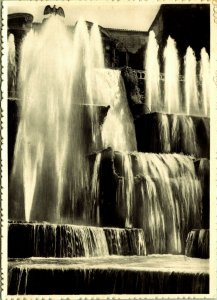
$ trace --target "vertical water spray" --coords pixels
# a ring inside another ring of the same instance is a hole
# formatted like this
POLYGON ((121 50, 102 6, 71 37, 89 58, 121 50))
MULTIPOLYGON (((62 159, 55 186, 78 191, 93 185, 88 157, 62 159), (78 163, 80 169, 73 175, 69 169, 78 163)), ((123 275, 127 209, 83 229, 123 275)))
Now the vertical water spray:
MULTIPOLYGON (((100 31, 98 24, 94 23, 91 28, 90 33, 90 55, 91 69, 89 74, 92 85, 92 89, 93 101, 94 104, 98 104, 98 101, 100 101, 100 95, 99 90, 97 86, 95 72, 96 69, 100 68, 104 68, 104 53, 102 39, 100 31)), ((97 138, 95 132, 95 127, 97 123, 98 125, 98 115, 92 110, 91 109, 92 127, 92 133, 94 144, 95 142, 96 149, 98 149, 97 140, 97 138)))
POLYGON ((185 105, 186 113, 188 114, 195 115, 199 114, 200 110, 199 111, 198 91, 197 83, 196 66, 196 58, 194 53, 191 47, 188 47, 186 52, 185 61, 185 105))
POLYGON ((87 159, 86 157, 88 148, 87 141, 92 140, 93 145, 96 141, 93 132, 93 125, 94 113, 92 107, 93 101, 92 84, 91 80, 92 70, 90 55, 90 38, 86 22, 80 18, 76 24, 74 32, 72 53, 73 65, 73 77, 72 88, 73 102, 77 104, 77 105, 73 107, 72 116, 72 122, 69 129, 70 139, 70 148, 72 153, 68 152, 68 156, 66 169, 67 175, 67 183, 65 186, 65 198, 70 200, 65 202, 63 209, 63 215, 68 216, 64 222, 75 221, 75 220, 80 223, 82 219, 85 224, 90 222, 91 215, 90 214, 91 204, 88 200, 88 188, 89 177, 87 165, 87 159), (83 109, 87 109, 91 124, 91 137, 85 135, 85 124, 87 120, 83 109), (69 207, 73 206, 70 213, 69 207))
POLYGON ((23 201, 19 197, 24 199, 26 220, 38 220, 54 222, 72 222, 77 216, 86 220, 88 216, 85 212, 86 196, 86 188, 88 180, 88 174, 86 166, 85 152, 84 117, 81 107, 74 103, 91 103, 91 87, 87 77, 88 61, 88 45, 89 37, 83 24, 78 22, 75 30, 73 44, 71 37, 61 17, 52 15, 46 22, 39 33, 30 32, 26 37, 22 46, 20 75, 21 118, 19 126, 15 149, 13 170, 10 187, 11 195, 16 204, 23 201), (16 189, 21 190, 20 195, 15 195, 16 189))
POLYGON ((104 62, 104 56, 103 45, 101 36, 98 24, 94 23, 91 29, 90 34, 90 40, 91 58, 91 62, 93 67, 96 68, 103 68, 105 67, 104 62))
POLYGON ((76 23, 73 40, 73 68, 74 74, 73 79, 73 92, 74 96, 78 98, 76 103, 83 104, 92 104, 93 102, 92 94, 91 75, 91 70, 90 47, 90 39, 88 29, 85 21, 81 19, 76 23))
POLYGON ((202 88, 201 93, 201 98, 203 113, 205 116, 209 116, 210 90, 210 67, 209 56, 205 48, 202 48, 201 51, 200 71, 200 75, 201 87, 202 88))
POLYGON ((151 111, 161 111, 162 106, 160 96, 160 86, 159 84, 160 74, 158 58, 158 50, 159 46, 158 45, 155 37, 155 33, 152 31, 150 31, 149 35, 147 48, 146 51, 145 65, 146 81, 146 104, 151 111))
POLYGON ((164 70, 165 74, 164 83, 164 111, 168 113, 180 113, 180 97, 179 92, 180 94, 179 79, 179 60, 175 42, 170 36, 167 41, 167 44, 164 50, 164 57, 165 65, 164 70))
POLYGON ((9 34, 8 39, 8 44, 7 42, 8 50, 8 94, 13 97, 15 96, 16 80, 16 71, 17 73, 16 59, 15 55, 16 55, 15 47, 14 36, 13 34, 9 34))

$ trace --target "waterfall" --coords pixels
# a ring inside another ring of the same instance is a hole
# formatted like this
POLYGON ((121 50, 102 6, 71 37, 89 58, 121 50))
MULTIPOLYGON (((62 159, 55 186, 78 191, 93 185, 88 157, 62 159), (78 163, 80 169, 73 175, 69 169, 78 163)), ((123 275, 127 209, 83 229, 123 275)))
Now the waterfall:
POLYGON ((92 256, 105 256, 109 254, 108 249, 107 243, 103 229, 104 228, 98 228, 82 226, 58 225, 46 225, 34 224, 33 227, 34 252, 34 256, 43 257, 66 257, 83 256, 87 257, 92 256), (53 242, 53 248, 51 246, 53 242))
POLYGON ((53 295, 51 294, 60 295, 79 295, 84 294, 86 295, 119 294, 190 294, 209 293, 209 283, 208 264, 206 260, 187 258, 181 255, 158 255, 154 256, 145 257, 126 257, 88 258, 59 259, 47 258, 37 258, 13 263, 9 262, 9 284, 10 294, 31 295, 53 295))
POLYGON ((141 208, 140 218, 141 224, 150 241, 153 246, 154 253, 165 251, 171 253, 176 252, 180 253, 182 251, 187 228, 191 228, 191 224, 200 224, 201 194, 201 189, 199 181, 196 177, 193 162, 190 158, 184 156, 167 154, 163 155, 139 153, 137 157, 139 168, 139 173, 142 179, 139 185, 141 192, 141 208), (151 217, 145 217, 141 214, 144 214, 151 217))
POLYGON ((191 231, 190 231, 187 237, 185 252, 185 254, 186 256, 203 258, 209 258, 209 230, 207 229, 195 229, 191 231))
MULTIPOLYGON (((114 177, 118 176, 116 191, 116 198, 114 201, 116 204, 116 209, 122 213, 125 217, 125 226, 129 226, 140 227, 144 229, 145 239, 148 253, 179 253, 183 252, 186 237, 189 231, 192 227, 201 226, 201 216, 200 218, 202 196, 201 183, 196 174, 193 159, 187 156, 176 154, 164 154, 142 153, 133 152, 132 154, 125 152, 113 152, 114 157, 110 159, 114 162, 114 173, 114 177)), ((105 176, 101 173, 98 175, 100 187, 100 180, 105 176)), ((108 183, 107 189, 114 187, 108 183)), ((101 157, 101 165, 104 164, 103 157, 101 157)), ((102 196, 104 190, 97 192, 102 196)), ((97 166, 99 163, 99 155, 97 158, 97 166)))
POLYGON ((11 247, 9 251, 9 257, 52 257, 56 258, 89 257, 105 257, 109 255, 146 255, 146 246, 144 238, 144 234, 142 229, 128 229, 96 227, 90 226, 63 224, 35 223, 10 223, 8 231, 8 240, 11 247))
MULTIPOLYGON (((20 118, 14 154, 14 162, 9 185, 9 196, 15 216, 9 214, 9 218, 23 221, 9 221, 8 232, 8 290, 10 294, 88 294, 183 293, 209 293, 208 261, 187 257, 183 255, 207 258, 209 254, 209 231, 201 228, 208 211, 206 204, 209 192, 209 159, 196 160, 194 156, 201 157, 200 145, 208 141, 209 124, 207 119, 189 115, 209 115, 209 58, 204 48, 201 52, 200 77, 200 88, 197 81, 196 60, 193 50, 188 47, 185 60, 185 115, 179 115, 182 111, 180 94, 179 61, 175 41, 169 37, 164 52, 164 79, 160 71, 158 45, 154 32, 150 31, 146 54, 145 68, 146 86, 146 104, 152 113, 142 116, 148 134, 144 134, 144 139, 150 142, 149 153, 137 152, 137 143, 133 120, 120 71, 105 69, 102 39, 99 26, 95 23, 90 30, 85 22, 79 19, 72 34, 67 28, 62 17, 57 15, 49 18, 38 31, 30 30, 22 42, 19 74, 20 118), (108 110, 108 105, 110 109, 105 121, 102 111, 108 110), (161 88, 160 80, 164 80, 164 92, 161 88)), ((8 70, 14 87, 13 77, 16 72, 14 38, 10 35, 8 41, 8 70)))
POLYGON ((158 50, 159 46, 158 45, 155 37, 155 33, 152 31, 150 31, 149 34, 148 42, 146 52, 145 64, 146 80, 146 104, 150 110, 151 111, 161 111, 162 107, 160 91, 160 74, 158 56, 158 50))
POLYGON ((137 149, 136 142, 135 131, 132 116, 129 108, 124 85, 123 80, 121 76, 121 72, 117 70, 103 69, 99 69, 95 71, 95 89, 98 93, 94 92, 95 95, 98 95, 97 103, 100 103, 106 105, 111 105, 105 121, 102 127, 102 132, 103 146, 123 151, 133 151, 137 149))
POLYGON ((194 123, 192 119, 192 117, 188 116, 179 115, 179 116, 174 115, 172 118, 172 137, 171 141, 172 149, 176 151, 176 145, 181 144, 181 148, 183 152, 197 157, 199 152, 198 146, 197 144, 196 131, 194 123))
POLYGON ((122 229, 108 228, 104 228, 104 230, 106 238, 108 244, 109 252, 110 255, 129 255, 133 254, 142 255, 146 255, 146 248, 143 230, 133 229, 122 229))
POLYGON ((164 82, 164 111, 170 114, 171 113, 180 113, 181 109, 180 105, 179 76, 179 60, 175 42, 170 36, 167 41, 167 44, 164 50, 164 56, 165 64, 164 71, 165 75, 164 82))
POLYGON ((170 130, 169 121, 167 115, 161 114, 163 115, 159 115, 158 126, 161 149, 161 152, 165 153, 169 153, 171 150, 170 134, 170 130))

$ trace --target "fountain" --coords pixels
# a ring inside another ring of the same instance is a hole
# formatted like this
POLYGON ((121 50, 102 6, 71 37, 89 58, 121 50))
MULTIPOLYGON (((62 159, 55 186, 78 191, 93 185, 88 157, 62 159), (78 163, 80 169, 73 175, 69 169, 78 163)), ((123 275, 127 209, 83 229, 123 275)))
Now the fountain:
POLYGON ((159 46, 157 44, 154 32, 150 32, 146 54, 146 62, 145 66, 146 74, 146 104, 150 109, 150 114, 144 114, 135 121, 138 151, 164 153, 176 152, 197 157, 205 157, 209 158, 209 89, 209 57, 205 49, 201 49, 200 73, 198 77, 197 73, 197 62, 193 51, 189 46, 187 49, 185 59, 184 75, 180 75, 179 59, 176 47, 175 42, 171 37, 168 37, 167 44, 164 50, 164 74, 159 74, 158 51, 159 46), (163 86, 160 93, 159 86, 163 86), (159 82, 164 81, 163 85, 159 82))
POLYGON ((165 76, 165 80, 164 82, 165 86, 164 91, 165 89, 164 110, 170 114, 171 113, 179 113, 183 110, 180 106, 180 102, 179 79, 179 63, 178 54, 176 48, 175 41, 170 37, 169 37, 164 51, 165 63, 165 71, 164 69, 165 76), (176 93, 173 93, 175 89, 176 93))
POLYGON ((146 54, 146 103, 151 110, 134 121, 128 104, 124 84, 119 70, 104 69, 103 50, 99 28, 95 23, 89 31, 85 22, 79 19, 72 34, 65 25, 63 15, 59 15, 54 11, 38 32, 32 30, 26 35, 21 48, 19 78, 19 114, 9 115, 9 126, 16 115, 18 122, 9 186, 8 265, 8 294, 79 294, 146 293, 150 294, 165 293, 191 293, 204 294, 209 292, 209 268, 208 259, 208 231, 204 229, 209 222, 208 204, 209 164, 208 155, 209 149, 208 86, 209 62, 205 49, 201 51, 200 79, 202 83, 199 96, 196 82, 196 70, 193 50, 188 48, 186 56, 184 95, 185 107, 181 104, 183 92, 180 86, 179 73, 179 62, 174 40, 169 37, 164 53, 165 63, 164 93, 161 90, 157 43, 153 32, 150 33, 146 54))
POLYGON ((158 51, 159 47, 156 40, 155 35, 153 31, 152 30, 149 34, 149 38, 147 47, 146 52, 145 68, 146 72, 146 96, 147 102, 146 104, 150 111, 157 111, 162 109, 162 104, 160 101, 161 98, 160 93, 160 80, 159 82, 160 72, 159 68, 158 51))
POLYGON ((192 114, 199 114, 199 106, 198 91, 197 87, 196 68, 196 59, 193 51, 191 47, 188 47, 186 52, 185 63, 185 107, 187 115, 192 114))

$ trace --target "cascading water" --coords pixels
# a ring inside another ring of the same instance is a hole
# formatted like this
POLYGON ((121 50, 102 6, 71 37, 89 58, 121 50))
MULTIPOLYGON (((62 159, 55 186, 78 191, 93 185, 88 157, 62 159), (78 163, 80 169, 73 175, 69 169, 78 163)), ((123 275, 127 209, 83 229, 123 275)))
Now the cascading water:
POLYGON ((8 255, 10 257, 24 258, 31 257, 54 257, 58 258, 73 257, 101 257, 111 255, 146 255, 146 247, 144 239, 144 233, 142 229, 109 228, 78 225, 41 223, 33 222, 35 223, 24 223, 20 224, 14 223, 9 223, 9 229, 8 240, 9 246, 15 245, 10 248, 8 255), (21 238, 21 239, 16 239, 14 233, 21 238), (25 236, 26 241, 22 240, 22 235, 25 236))
POLYGON ((8 281, 9 289, 12 295, 38 295, 38 293, 42 295, 67 295, 74 294, 78 295, 89 294, 93 295, 110 294, 150 294, 209 294, 209 278, 207 260, 187 258, 179 255, 155 255, 144 258, 137 256, 130 257, 116 256, 101 258, 66 258, 57 260, 52 258, 33 258, 17 263, 13 263, 9 262, 8 281), (157 265, 157 271, 154 269, 157 265), (54 265, 57 267, 53 270, 54 265))
POLYGON ((196 139, 196 132, 194 124, 192 119, 190 116, 178 115, 173 115, 172 118, 172 122, 171 139, 170 144, 171 142, 171 147, 175 152, 178 144, 181 144, 182 151, 189 154, 197 157, 198 155, 198 147, 196 139))
MULTIPOLYGON (((102 291, 95 282, 101 277, 108 285, 107 292, 113 293, 132 292, 154 293, 187 291, 201 293, 208 289, 208 277, 207 264, 204 264, 203 274, 198 274, 201 270, 197 265, 196 271, 186 271, 189 265, 176 269, 177 262, 182 265, 186 263, 182 255, 166 256, 158 255, 145 257, 146 253, 184 253, 186 237, 193 228, 201 228, 201 214, 202 190, 205 180, 200 173, 204 167, 199 167, 199 180, 195 171, 194 158, 182 155, 129 152, 137 149, 133 120, 130 112, 120 71, 109 70, 104 68, 102 44, 98 25, 92 25, 90 35, 85 22, 79 20, 72 36, 59 16, 51 16, 38 32, 31 31, 24 40, 21 53, 20 76, 21 118, 17 136, 12 175, 10 181, 10 200, 14 202, 14 209, 19 211, 19 205, 24 201, 25 213, 25 220, 40 221, 47 221, 55 223, 12 223, 9 227, 9 242, 14 244, 17 231, 27 244, 26 249, 28 256, 15 256, 23 251, 20 240, 16 240, 17 244, 11 257, 45 256, 46 262, 42 257, 10 262, 9 269, 9 288, 12 293, 36 294, 31 282, 38 282, 35 278, 39 278, 39 290, 44 292, 92 293, 102 291), (102 128, 103 147, 110 147, 121 152, 111 150, 113 158, 105 157, 102 150, 95 155, 95 162, 87 160, 87 142, 84 134, 86 119, 81 109, 81 104, 85 107, 90 106, 91 131, 93 144, 91 150, 99 150, 94 124, 96 120, 93 108, 94 104, 110 105, 110 110, 102 128), (127 228, 101 228, 83 226, 87 224, 103 225, 103 214, 111 216, 111 212, 120 218, 124 227, 137 227, 143 229, 127 228), (112 189, 114 198, 105 203, 105 193, 112 189), (116 257, 112 255, 135 255, 129 265, 129 258, 116 257), (54 284, 60 275, 64 275, 64 280, 60 280, 65 287, 54 284), (81 226, 57 224, 66 223, 83 224, 81 226), (109 170, 111 174, 105 174, 101 170, 109 170), (10 231, 14 225, 15 231, 10 236, 10 231), (103 205, 110 208, 102 212, 103 205), (171 272, 171 260, 175 271, 171 272), (77 256, 87 256, 78 260, 77 256), (168 284, 169 280, 177 285, 168 284), (140 261, 138 256, 144 256, 140 261)), ((150 31, 145 63, 146 77, 146 103, 150 110, 177 113, 181 111, 179 92, 180 88, 178 77, 179 65, 174 41, 169 37, 165 53, 165 108, 161 102, 160 77, 158 57, 158 46, 154 33, 150 31)), ((182 149, 190 148, 191 155, 196 155, 197 145, 192 117, 187 116, 160 114, 158 126, 162 152, 175 152, 175 145, 180 143, 180 131, 184 137, 182 149)), ((204 49, 201 53, 201 69, 202 95, 199 103, 197 92, 196 63, 192 50, 187 49, 185 79, 191 79, 185 86, 187 101, 186 114, 199 114, 202 106, 204 114, 208 114, 208 57, 204 49)), ((206 235, 202 230, 199 235, 200 248, 206 235)))
POLYGON ((179 75, 179 62, 178 55, 175 42, 170 36, 167 41, 167 44, 164 50, 164 58, 165 62, 164 73, 165 77, 164 78, 164 111, 168 113, 180 113, 182 110, 180 106, 179 75))
POLYGON ((92 256, 104 256, 109 255, 108 247, 105 235, 103 228, 91 227, 83 226, 63 225, 61 226, 53 224, 34 224, 32 232, 34 243, 34 251, 33 255, 37 257, 70 257, 83 256, 87 257, 92 256), (54 247, 49 247, 52 243, 54 247))
POLYGON ((8 76, 8 89, 10 98, 15 96, 16 80, 16 74, 17 70, 16 61, 16 53, 15 48, 14 35, 10 33, 8 37, 8 76))
POLYGON ((167 115, 161 114, 163 115, 159 115, 158 128, 159 126, 159 135, 160 139, 161 149, 163 153, 169 153, 171 150, 170 134, 170 130, 169 121, 167 115))
POLYGON ((207 229, 201 229, 195 230, 195 229, 190 232, 189 232, 186 243, 185 254, 187 256, 205 258, 209 258, 209 230, 207 229))
POLYGON ((204 47, 201 51, 200 71, 200 77, 202 88, 201 95, 201 99, 203 112, 205 116, 209 116, 209 112, 210 94, 210 85, 209 87, 210 79, 210 68, 209 57, 204 47))
POLYGON ((98 92, 95 91, 94 94, 98 96, 97 102, 106 105, 110 105, 110 109, 107 116, 105 121, 102 127, 102 132, 103 146, 123 151, 135 151, 137 148, 136 143, 135 130, 131 113, 129 109, 124 85, 123 80, 121 76, 121 72, 117 70, 103 69, 95 70, 95 88, 98 92))
MULTIPOLYGON (((200 216, 202 195, 200 180, 196 176, 194 164, 192 158, 184 155, 172 154, 133 153, 119 152, 114 152, 114 167, 115 176, 118 176, 116 198, 115 202, 119 211, 125 211, 125 224, 144 229, 146 245, 148 253, 179 253, 183 252, 186 238, 190 229, 201 225, 201 220, 200 216), (117 158, 121 163, 116 164, 117 158)), ((99 181, 98 186, 100 186, 100 179, 103 174, 97 176, 99 181)), ((97 156, 96 161, 98 165, 101 157, 97 156)), ((102 159, 101 164, 104 164, 102 159)))
POLYGON ((202 198, 200 183, 196 177, 193 162, 190 158, 179 155, 168 155, 145 154, 140 153, 138 157, 138 164, 141 168, 139 172, 143 178, 140 185, 141 193, 141 200, 144 211, 149 211, 150 218, 141 218, 142 226, 147 234, 148 238, 152 244, 155 253, 163 251, 171 253, 181 252, 185 241, 187 229, 193 225, 200 225, 200 218, 201 196, 202 198))
POLYGON ((150 110, 151 111, 161 111, 162 107, 162 104, 160 100, 160 74, 158 56, 158 50, 159 46, 158 45, 155 37, 155 33, 152 31, 150 31, 148 41, 148 45, 147 45, 145 62, 146 82, 146 104, 150 110))

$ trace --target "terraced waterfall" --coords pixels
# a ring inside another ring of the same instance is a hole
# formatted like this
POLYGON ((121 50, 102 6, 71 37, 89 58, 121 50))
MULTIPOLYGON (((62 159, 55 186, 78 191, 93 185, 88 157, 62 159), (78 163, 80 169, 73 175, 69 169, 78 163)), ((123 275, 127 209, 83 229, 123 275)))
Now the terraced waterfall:
MULTIPOLYGON (((97 23, 88 30, 86 22, 78 20, 72 35, 61 17, 53 14, 37 31, 30 30, 22 42, 18 83, 19 87, 19 100, 9 99, 9 129, 18 125, 9 182, 9 214, 8 237, 9 253, 8 294, 109 294, 208 293, 209 289, 209 100, 209 58, 204 48, 201 52, 200 73, 196 73, 194 50, 188 47, 185 59, 184 84, 180 85, 180 68, 175 41, 169 37, 164 52, 164 85, 160 80, 157 43, 154 32, 150 32, 144 65, 146 73, 146 103, 150 111, 134 120, 129 106, 121 71, 105 68, 101 35, 97 23)), ((14 90, 14 52, 13 37, 9 35, 9 71, 10 83, 14 90)))

